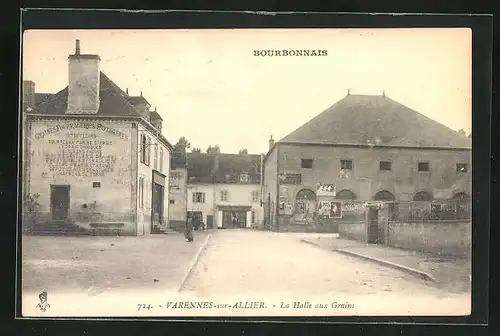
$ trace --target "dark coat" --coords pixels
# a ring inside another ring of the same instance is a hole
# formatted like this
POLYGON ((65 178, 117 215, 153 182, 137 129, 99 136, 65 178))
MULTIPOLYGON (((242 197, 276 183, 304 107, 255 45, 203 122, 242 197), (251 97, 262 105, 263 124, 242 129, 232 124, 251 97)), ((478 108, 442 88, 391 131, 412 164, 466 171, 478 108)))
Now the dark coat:
POLYGON ((192 218, 188 218, 186 222, 185 233, 185 238, 191 241, 193 240, 193 220, 192 218))

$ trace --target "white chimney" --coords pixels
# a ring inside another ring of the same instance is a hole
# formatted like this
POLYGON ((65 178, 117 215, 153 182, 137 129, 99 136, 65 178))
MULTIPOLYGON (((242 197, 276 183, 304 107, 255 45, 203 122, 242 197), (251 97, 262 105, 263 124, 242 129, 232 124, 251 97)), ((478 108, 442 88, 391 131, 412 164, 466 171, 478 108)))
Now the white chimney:
POLYGON ((69 80, 68 95, 67 114, 96 114, 99 109, 100 69, 100 58, 98 55, 84 54, 80 54, 80 41, 76 39, 75 54, 69 56, 69 80))

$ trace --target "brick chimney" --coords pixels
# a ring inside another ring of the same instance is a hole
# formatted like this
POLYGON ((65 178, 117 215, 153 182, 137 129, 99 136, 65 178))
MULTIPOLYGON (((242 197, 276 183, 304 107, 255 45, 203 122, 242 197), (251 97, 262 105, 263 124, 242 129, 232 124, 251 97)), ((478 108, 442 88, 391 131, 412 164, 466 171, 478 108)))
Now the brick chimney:
POLYGON ((100 57, 97 55, 85 54, 81 54, 80 44, 80 40, 76 40, 75 53, 68 57, 69 63, 69 78, 68 97, 67 114, 97 114, 99 107, 100 71, 100 57))
POLYGON ((269 140, 269 150, 271 150, 274 146, 275 142, 272 136, 272 134, 269 140))
POLYGON ((22 104, 23 112, 27 112, 29 107, 31 110, 35 109, 35 103, 36 105, 35 96, 35 83, 32 81, 26 80, 28 81, 23 81, 23 99, 22 104))

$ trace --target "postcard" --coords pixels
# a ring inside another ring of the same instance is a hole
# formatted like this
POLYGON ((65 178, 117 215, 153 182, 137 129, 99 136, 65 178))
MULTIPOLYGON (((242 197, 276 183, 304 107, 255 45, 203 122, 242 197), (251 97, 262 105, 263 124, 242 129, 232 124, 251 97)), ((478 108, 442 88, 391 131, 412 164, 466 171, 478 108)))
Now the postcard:
POLYGON ((21 300, 23 317, 166 317, 423 316, 455 316, 471 314, 472 148, 472 31, 460 28, 364 29, 25 30, 22 43, 22 169, 21 300))

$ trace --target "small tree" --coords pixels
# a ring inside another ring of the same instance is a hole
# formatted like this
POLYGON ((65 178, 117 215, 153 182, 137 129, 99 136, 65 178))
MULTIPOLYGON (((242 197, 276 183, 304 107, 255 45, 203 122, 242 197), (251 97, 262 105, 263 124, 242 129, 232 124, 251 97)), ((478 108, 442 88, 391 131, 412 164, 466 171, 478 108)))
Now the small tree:
POLYGON ((23 197, 22 221, 23 225, 23 229, 28 229, 36 225, 40 218, 40 205, 38 201, 40 194, 36 193, 32 195, 26 194, 23 197))
POLYGON ((219 145, 215 145, 213 146, 209 146, 206 151, 207 154, 218 154, 220 153, 220 149, 219 145))
POLYGON ((191 153, 201 153, 201 149, 199 148, 193 148, 191 151, 191 153))
POLYGON ((245 147, 244 149, 240 149, 239 152, 240 155, 248 155, 248 151, 245 147))

